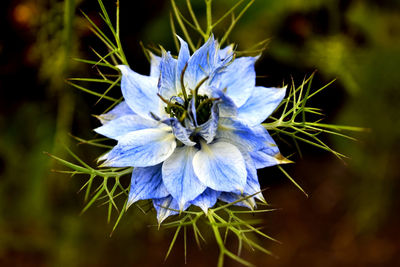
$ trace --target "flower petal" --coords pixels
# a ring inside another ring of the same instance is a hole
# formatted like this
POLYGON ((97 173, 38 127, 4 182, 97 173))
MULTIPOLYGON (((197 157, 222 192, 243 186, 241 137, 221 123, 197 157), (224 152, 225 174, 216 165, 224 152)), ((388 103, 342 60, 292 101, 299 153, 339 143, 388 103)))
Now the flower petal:
POLYGON ((268 154, 268 148, 264 148, 264 149, 258 151, 252 152, 250 152, 251 157, 257 169, 263 168, 280 164, 283 164, 294 163, 286 158, 280 153, 278 153, 272 156, 268 154))
POLYGON ((218 55, 219 53, 220 60, 223 60, 231 56, 233 52, 234 46, 235 45, 231 44, 222 49, 220 49, 218 55))
POLYGON ((270 136, 265 128, 260 125, 252 128, 257 130, 255 131, 260 133, 264 132, 264 145, 259 149, 251 151, 249 153, 257 169, 263 168, 280 164, 279 160, 278 160, 280 153, 279 149, 272 137, 270 136))
POLYGON ((177 95, 176 84, 176 74, 177 60, 172 57, 170 53, 171 52, 167 52, 163 51, 162 60, 161 58, 160 67, 160 72, 161 70, 160 78, 158 84, 159 92, 162 96, 168 100, 172 97, 177 95))
POLYGON ((104 114, 102 114, 98 116, 96 116, 100 121, 103 124, 105 124, 112 120, 114 120, 122 116, 129 115, 133 115, 135 114, 129 107, 126 102, 125 100, 117 105, 110 111, 104 114))
POLYGON ((206 141, 208 143, 212 142, 217 133, 219 117, 219 112, 218 103, 214 102, 212 107, 211 110, 211 114, 210 119, 206 122, 200 125, 199 128, 200 128, 199 135, 203 137, 206 141))
POLYGON ((195 98, 194 96, 189 102, 188 109, 188 115, 191 121, 190 126, 192 125, 198 127, 197 118, 196 110, 195 101, 196 103, 195 98))
POLYGON ((128 133, 133 131, 145 129, 150 128, 154 128, 159 127, 160 123, 154 120, 146 119, 138 115, 126 115, 110 121, 102 126, 94 129, 94 131, 109 138, 118 140, 119 138, 128 133))
MULTIPOLYGON (((261 169, 267 167, 274 166, 278 164, 277 160, 272 156, 267 153, 266 152, 264 149, 261 149, 261 150, 250 152, 250 154, 254 162, 257 169, 261 169)), ((267 150, 268 150, 268 148, 264 148, 267 150)))
MULTIPOLYGON (((178 214, 179 206, 178 207, 178 202, 170 196, 166 197, 157 199, 153 199, 153 205, 157 212, 157 219, 159 224, 160 224, 168 217, 172 215, 178 214)), ((187 204, 187 206, 183 208, 185 209, 189 206, 187 204)))
POLYGON ((201 150, 196 153, 193 159, 194 172, 203 184, 217 191, 231 191, 238 190, 243 191, 246 181, 247 174, 244 160, 239 150, 234 145, 224 142, 219 142, 208 145, 203 142, 201 144, 201 150))
POLYGON ((160 74, 160 67, 161 57, 155 55, 151 52, 149 50, 150 61, 151 67, 150 72, 150 76, 153 77, 159 78, 160 74))
POLYGON ((245 196, 252 195, 262 201, 265 202, 265 200, 261 192, 260 186, 258 178, 257 171, 255 164, 251 158, 247 153, 243 155, 243 152, 242 154, 245 158, 247 174, 247 180, 245 188, 243 193, 245 196))
POLYGON ((207 188, 205 191, 192 201, 191 200, 191 204, 195 205, 201 208, 204 212, 206 214, 208 213, 208 209, 212 207, 216 204, 218 197, 220 194, 221 193, 210 188, 207 188))
POLYGON ((219 98, 220 98, 221 101, 219 103, 219 116, 222 117, 236 117, 237 115, 237 108, 235 104, 231 98, 226 95, 223 91, 214 89, 213 92, 214 97, 219 98))
MULTIPOLYGON (((194 89, 199 82, 204 78, 211 75, 216 67, 218 56, 214 38, 215 37, 211 36, 206 43, 197 50, 193 54, 188 61, 188 65, 184 76, 185 86, 187 88, 194 89)), ((203 95, 206 93, 204 92, 207 83, 204 83, 199 89, 199 94, 203 95)))
POLYGON ((238 107, 242 106, 250 96, 255 86, 255 82, 256 76, 254 68, 255 61, 259 58, 257 57, 241 57, 236 59, 224 69, 219 78, 214 80, 220 83, 216 87, 224 90, 226 87, 226 95, 230 97, 238 107))
POLYGON ((178 120, 174 120, 172 124, 171 123, 172 128, 172 132, 173 132, 175 137, 180 141, 187 146, 193 146, 197 144, 191 140, 190 139, 190 132, 184 127, 182 125, 178 120))
POLYGON ((255 165, 253 161, 247 152, 241 150, 242 155, 245 160, 247 175, 246 185, 243 192, 236 190, 232 192, 226 192, 221 195, 220 199, 226 202, 230 203, 244 198, 248 196, 255 195, 237 203, 235 205, 246 207, 253 209, 256 205, 254 197, 259 199, 264 202, 266 202, 261 192, 260 185, 258 180, 257 171, 255 165))
MULTIPOLYGON (((159 224, 160 224, 168 217, 172 215, 178 214, 179 206, 178 207, 178 202, 170 196, 166 197, 157 199, 153 199, 153 205, 157 212, 157 219, 159 224)), ((182 209, 185 210, 188 208, 190 204, 188 204, 182 209)))
POLYGON ((238 118, 244 121, 250 125, 256 125, 262 123, 265 119, 269 117, 283 99, 286 91, 286 87, 280 88, 255 87, 250 97, 243 106, 238 109, 238 118))
POLYGON ((192 146, 196 145, 196 143, 190 140, 190 136, 191 132, 190 130, 182 126, 182 124, 175 118, 170 118, 166 120, 163 121, 168 123, 172 128, 174 136, 180 141, 187 146, 192 146))
POLYGON ((181 76, 184 69, 190 57, 190 53, 189 51, 188 44, 182 39, 178 36, 177 37, 180 42, 180 48, 177 61, 176 72, 176 85, 177 91, 181 92, 181 76))
POLYGON ((140 130, 128 133, 119 139, 118 143, 107 155, 107 160, 103 164, 103 166, 119 167, 125 167, 129 166, 138 167, 143 167, 152 166, 161 163, 171 155, 176 147, 176 143, 174 135, 168 130, 160 128, 155 128, 153 129, 148 129, 140 130))
POLYGON ((139 115, 145 118, 151 118, 150 111, 157 115, 159 115, 160 100, 157 95, 157 83, 158 79, 155 77, 141 75, 131 70, 128 66, 124 65, 118 65, 117 67, 121 70, 122 76, 121 87, 122 93, 127 103, 132 110, 139 115))
POLYGON ((251 151, 258 150, 265 146, 265 141, 269 136, 265 129, 261 126, 264 130, 264 133, 257 128, 251 128, 240 122, 231 118, 220 118, 217 134, 217 138, 227 139, 231 143, 237 146, 242 148, 246 151, 251 151))
POLYGON ((133 169, 127 206, 128 207, 138 200, 150 199, 168 197, 169 193, 164 185, 162 181, 162 173, 161 169, 162 163, 157 165, 148 167, 139 167, 133 169))
POLYGON ((202 184, 194 173, 192 164, 193 158, 198 150, 197 148, 184 146, 175 149, 174 153, 163 163, 162 170, 162 178, 165 185, 167 189, 170 193, 178 202, 181 211, 187 202, 191 201, 201 194, 206 188, 206 186, 202 184))

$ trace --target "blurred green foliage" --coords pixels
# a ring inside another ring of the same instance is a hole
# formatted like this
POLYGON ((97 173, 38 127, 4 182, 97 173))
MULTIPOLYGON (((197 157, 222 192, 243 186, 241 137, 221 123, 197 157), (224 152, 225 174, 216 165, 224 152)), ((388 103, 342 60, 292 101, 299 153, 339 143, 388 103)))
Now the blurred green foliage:
MULTIPOLYGON (((399 1, 335 0, 287 0, 275 1, 257 0, 239 23, 229 41, 239 44, 239 49, 243 50, 266 38, 272 39, 257 69, 259 75, 268 75, 257 82, 265 86, 274 86, 290 82, 291 74, 296 79, 301 79, 317 69, 316 80, 323 84, 337 78, 327 95, 318 99, 317 106, 327 110, 327 122, 366 127, 371 130, 358 136, 359 142, 354 143, 338 138, 329 139, 337 150, 349 156, 346 166, 327 154, 303 147, 304 156, 292 170, 293 174, 312 196, 307 200, 283 179, 263 171, 264 185, 272 188, 266 192, 266 199, 285 209, 276 215, 270 213, 266 218, 269 233, 285 243, 280 247, 265 243, 266 247, 282 256, 279 261, 252 253, 245 257, 261 266, 355 266, 395 266, 398 262, 400 234, 396 227, 400 221, 398 211, 400 199, 398 195, 400 173, 396 163, 400 160, 400 89, 400 28, 399 1)), ((1 4, 2 21, 8 30, 0 39, 1 64, 0 89, 0 266, 157 266, 161 264, 171 237, 169 232, 145 227, 156 222, 152 215, 143 215, 137 210, 132 209, 123 220, 112 237, 108 238, 112 225, 107 224, 106 208, 93 208, 79 217, 83 194, 75 194, 83 183, 83 179, 50 172, 50 169, 60 169, 42 151, 53 152, 60 156, 65 152, 61 145, 72 141, 65 133, 86 137, 92 136, 91 130, 97 124, 89 115, 101 113, 103 106, 94 105, 97 99, 76 92, 64 83, 65 78, 77 73, 93 73, 70 59, 78 56, 95 59, 87 48, 98 45, 90 35, 77 9, 81 8, 93 18, 98 12, 97 1, 24 0, 1 4)), ((145 71, 148 66, 138 44, 141 39, 146 44, 162 44, 167 49, 174 50, 169 23, 170 7, 168 1, 153 1, 148 2, 122 1, 121 22, 122 40, 128 59, 134 67, 145 71)), ((216 254, 211 243, 205 251, 199 252, 194 243, 189 245, 188 264, 192 266, 215 264, 216 254)), ((91 163, 102 151, 90 147, 72 145, 73 149, 91 163)), ((214 0, 214 14, 218 17, 237 1, 214 0)), ((169 266, 183 266, 183 253, 176 251, 165 264, 169 266)), ((193 0, 192 5, 198 14, 205 11, 203 1, 193 0)), ((222 26, 214 33, 218 37, 227 29, 222 26)), ((115 1, 104 1, 111 10, 115 1)), ((184 1, 177 1, 177 5, 184 5, 184 1)))

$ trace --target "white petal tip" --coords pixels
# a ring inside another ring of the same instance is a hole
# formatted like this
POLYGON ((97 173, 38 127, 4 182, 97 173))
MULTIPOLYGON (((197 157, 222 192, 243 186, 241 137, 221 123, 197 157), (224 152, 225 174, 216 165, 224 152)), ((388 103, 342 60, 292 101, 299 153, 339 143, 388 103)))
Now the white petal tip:
POLYGON ((104 154, 97 159, 97 163, 99 163, 101 161, 107 160, 109 153, 106 153, 104 154))
POLYGON ((123 75, 127 74, 127 73, 129 69, 130 68, 126 65, 117 65, 116 67, 120 70, 123 75))
POLYGON ((183 212, 185 204, 186 204, 186 201, 181 200, 179 204, 179 214, 181 214, 183 212))
POLYGON ((169 216, 163 216, 157 219, 158 223, 158 231, 160 229, 162 222, 169 216))
POLYGON ((126 206, 125 211, 129 209, 128 208, 136 201, 131 200, 129 201, 128 201, 126 206))
POLYGON ((260 193, 256 195, 256 198, 265 204, 268 204, 265 199, 261 193, 260 193))
POLYGON ((208 207, 201 207, 201 208, 206 216, 208 215, 208 207))

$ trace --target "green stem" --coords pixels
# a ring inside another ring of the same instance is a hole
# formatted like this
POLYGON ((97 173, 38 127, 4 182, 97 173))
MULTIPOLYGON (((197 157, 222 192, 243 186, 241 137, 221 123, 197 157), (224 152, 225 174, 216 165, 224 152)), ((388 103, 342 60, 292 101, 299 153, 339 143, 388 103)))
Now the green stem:
POLYGON ((239 1, 227 12, 221 17, 212 25, 213 28, 220 23, 236 9, 244 0, 241 0, 239 1))
POLYGON ((118 51, 123 64, 129 66, 121 44, 120 37, 120 25, 119 21, 120 15, 120 11, 119 0, 117 0, 116 5, 117 5, 116 14, 116 34, 115 38, 117 43, 118 51))
POLYGON ((235 26, 236 24, 243 15, 247 10, 254 2, 256 0, 251 0, 243 9, 239 14, 237 18, 232 20, 232 22, 230 26, 223 37, 220 42, 221 47, 222 45, 226 40, 229 36, 231 32, 235 26))
POLYGON ((198 32, 206 39, 205 34, 202 29, 200 25, 192 8, 190 0, 186 0, 187 5, 189 12, 196 27, 198 32))
POLYGON ((207 216, 210 222, 210 224, 214 233, 216 241, 219 247, 220 251, 217 267, 223 267, 225 250, 224 244, 220 233, 218 227, 216 226, 216 222, 213 216, 214 216, 213 211, 210 210, 207 216))
POLYGON ((212 0, 205 0, 206 4, 206 10, 207 24, 207 28, 206 35, 204 37, 205 42, 207 41, 209 37, 212 32, 213 27, 212 24, 212 0))
POLYGON ((184 24, 180 16, 176 5, 175 0, 171 0, 172 9, 173 9, 176 19, 185 37, 187 42, 188 42, 189 46, 193 53, 196 49, 196 48, 193 43, 191 38, 190 37, 184 24))

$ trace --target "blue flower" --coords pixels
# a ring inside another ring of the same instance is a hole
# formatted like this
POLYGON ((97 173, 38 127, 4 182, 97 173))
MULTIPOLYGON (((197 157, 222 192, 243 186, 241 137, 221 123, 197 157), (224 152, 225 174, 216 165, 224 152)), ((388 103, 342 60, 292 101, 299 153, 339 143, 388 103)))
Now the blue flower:
POLYGON ((207 42, 191 55, 186 42, 180 39, 180 50, 177 58, 172 57, 169 52, 163 51, 161 57, 151 54, 151 67, 150 76, 138 74, 125 65, 118 66, 122 74, 121 89, 125 100, 108 113, 99 116, 102 126, 94 130, 98 133, 118 141, 116 146, 100 158, 103 162, 102 166, 121 167, 134 167, 128 201, 128 206, 139 200, 152 199, 160 223, 169 216, 192 205, 198 206, 205 212, 219 200, 229 203, 250 195, 254 196, 236 204, 254 208, 256 198, 263 200, 258 181, 257 169, 283 163, 278 147, 265 128, 260 125, 274 110, 282 100, 285 94, 286 88, 270 88, 255 86, 256 76, 254 67, 257 57, 246 57, 234 58, 232 46, 220 49, 217 41, 211 36, 207 42))

